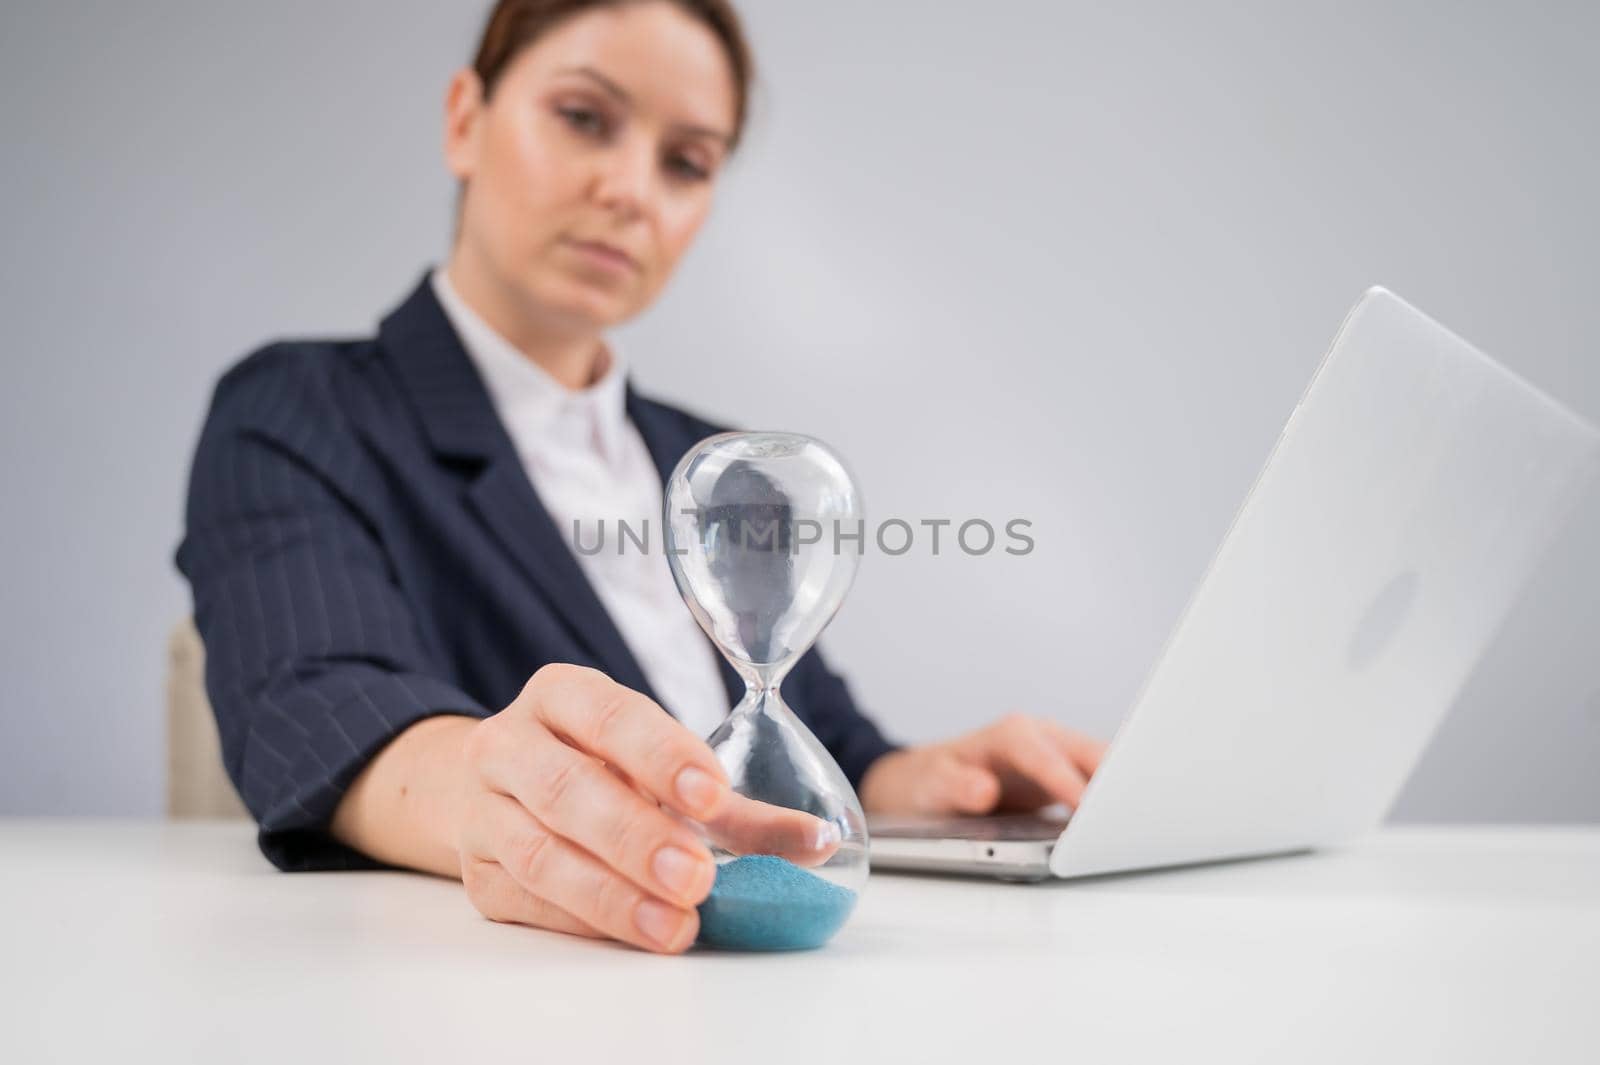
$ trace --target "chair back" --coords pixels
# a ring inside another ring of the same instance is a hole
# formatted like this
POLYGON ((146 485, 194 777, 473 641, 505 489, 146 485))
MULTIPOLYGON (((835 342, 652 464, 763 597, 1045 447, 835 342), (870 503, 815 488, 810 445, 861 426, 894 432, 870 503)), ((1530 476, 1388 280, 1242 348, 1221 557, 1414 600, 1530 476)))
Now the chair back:
POLYGON ((212 818, 233 819, 249 817, 224 768, 218 732, 204 685, 205 648, 191 617, 186 617, 174 627, 169 637, 166 688, 167 710, 167 815, 172 818, 212 818))

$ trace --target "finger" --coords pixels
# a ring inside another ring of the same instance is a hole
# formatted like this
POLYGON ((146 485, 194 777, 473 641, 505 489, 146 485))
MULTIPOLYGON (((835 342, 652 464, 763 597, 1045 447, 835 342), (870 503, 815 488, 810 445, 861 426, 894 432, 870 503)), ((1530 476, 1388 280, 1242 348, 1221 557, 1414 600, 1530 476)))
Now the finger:
POLYGON ((618 767, 605 763, 600 763, 626 786, 652 805, 660 806, 655 798, 643 784, 634 780, 625 772, 618 767))
POLYGON ((681 909, 649 894, 586 851, 549 830, 508 796, 487 796, 483 824, 496 842, 495 860, 526 890, 606 935, 651 951, 676 953, 688 948, 698 933, 698 916, 694 909, 681 909))
POLYGON ((933 764, 929 789, 933 794, 931 813, 985 814, 993 810, 999 800, 1001 789, 999 780, 991 771, 963 762, 952 754, 938 758, 933 764))
POLYGON ((780 856, 802 866, 815 866, 827 860, 839 849, 842 838, 840 827, 832 822, 803 811, 791 809, 731 793, 713 817, 702 823, 713 843, 734 854, 768 854, 780 856))
POLYGON ((619 768, 637 783, 641 783, 661 802, 697 819, 711 814, 728 792, 726 775, 708 746, 647 696, 620 685, 598 670, 568 666, 542 668, 526 685, 518 701, 526 700, 536 719, 581 750, 619 768))
POLYGON ((964 760, 948 749, 931 748, 916 752, 916 760, 904 767, 909 777, 906 790, 908 813, 932 816, 984 813, 990 811, 999 800, 1001 789, 999 779, 991 772, 964 760))
POLYGON ((1075 808, 1086 785, 1085 776, 1048 736, 1039 722, 1021 715, 1015 715, 1004 720, 994 731, 990 753, 991 759, 1010 768, 1035 784, 1055 800, 1075 808))
POLYGON ((650 797, 652 802, 655 801, 643 784, 636 781, 620 767, 608 763, 600 762, 600 764, 626 787, 642 796, 650 797))
POLYGON ((1087 777, 1097 771, 1108 747, 1107 743, 1067 728, 1054 720, 1041 719, 1040 723, 1054 742, 1087 777))
POLYGON ((463 879, 469 898, 481 914, 490 920, 503 923, 514 923, 592 938, 607 938, 604 934, 551 903, 527 891, 496 861, 473 857, 463 864, 463 879))
POLYGON ((529 723, 529 741, 516 757, 496 753, 482 768, 488 783, 511 797, 554 833, 573 842, 643 889, 681 906, 695 906, 709 894, 715 877, 715 861, 692 829, 628 787, 605 765, 565 744, 537 723, 529 723))

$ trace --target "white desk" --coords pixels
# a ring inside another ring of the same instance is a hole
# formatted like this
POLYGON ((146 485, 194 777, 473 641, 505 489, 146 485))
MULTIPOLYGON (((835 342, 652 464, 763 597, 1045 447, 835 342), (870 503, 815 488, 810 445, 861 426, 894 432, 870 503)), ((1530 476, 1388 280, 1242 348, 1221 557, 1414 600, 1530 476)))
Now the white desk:
POLYGON ((1600 1061, 1600 829, 1391 830, 1345 851, 1069 884, 1022 885, 874 875, 852 922, 826 948, 805 954, 660 956, 481 920, 454 882, 398 873, 283 875, 270 869, 244 825, 0 819, 0 1061, 241 1061, 633 1062, 928 1061, 1171 1061, 1600 1061))

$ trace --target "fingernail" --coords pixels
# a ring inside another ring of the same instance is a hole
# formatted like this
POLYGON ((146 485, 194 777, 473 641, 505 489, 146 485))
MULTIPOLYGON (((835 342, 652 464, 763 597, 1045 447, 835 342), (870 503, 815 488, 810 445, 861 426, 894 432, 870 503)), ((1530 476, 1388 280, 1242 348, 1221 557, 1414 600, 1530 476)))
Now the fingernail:
POLYGON ((828 849, 842 843, 843 835, 841 828, 835 823, 831 821, 823 821, 818 829, 816 849, 820 851, 828 849))
POLYGON ((723 785, 708 773, 691 765, 680 771, 676 778, 675 786, 681 799, 691 812, 705 813, 715 806, 723 791, 723 785))
POLYGON ((646 899, 637 904, 634 917, 637 928, 651 941, 664 948, 672 948, 686 918, 682 912, 656 900, 646 899))
POLYGON ((675 846, 666 846, 657 851, 652 860, 652 871, 660 883, 676 896, 691 898, 704 880, 704 863, 691 854, 675 846))

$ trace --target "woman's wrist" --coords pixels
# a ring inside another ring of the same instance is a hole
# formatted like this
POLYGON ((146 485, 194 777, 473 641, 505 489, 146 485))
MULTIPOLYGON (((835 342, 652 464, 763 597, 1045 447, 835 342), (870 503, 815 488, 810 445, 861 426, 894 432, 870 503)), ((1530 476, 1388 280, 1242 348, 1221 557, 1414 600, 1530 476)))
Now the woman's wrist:
POLYGON ((350 786, 329 826, 334 837, 378 861, 452 877, 460 877, 457 839, 466 784, 465 740, 479 720, 455 713, 430 717, 411 725, 379 752, 350 786))

